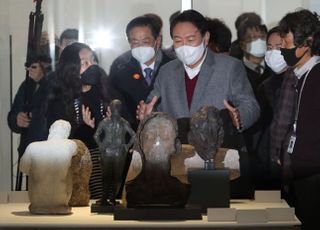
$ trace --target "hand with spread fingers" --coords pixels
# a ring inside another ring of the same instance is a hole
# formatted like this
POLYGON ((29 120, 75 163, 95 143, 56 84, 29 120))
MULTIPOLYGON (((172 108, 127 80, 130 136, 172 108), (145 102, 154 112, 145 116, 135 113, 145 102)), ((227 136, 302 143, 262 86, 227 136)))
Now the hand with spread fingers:
POLYGON ((137 106, 136 117, 140 121, 144 119, 145 117, 146 116, 151 113, 154 107, 154 106, 158 100, 158 97, 156 96, 154 96, 151 101, 147 105, 144 101, 140 101, 139 105, 137 106))
POLYGON ((233 107, 229 104, 227 100, 224 100, 223 102, 225 106, 229 111, 230 116, 232 120, 234 126, 239 130, 243 129, 242 128, 240 116, 239 110, 237 108, 233 107))
POLYGON ((91 113, 89 109, 89 107, 84 107, 86 106, 82 105, 82 114, 84 123, 91 127, 92 128, 96 127, 95 126, 95 118, 91 118, 91 113))

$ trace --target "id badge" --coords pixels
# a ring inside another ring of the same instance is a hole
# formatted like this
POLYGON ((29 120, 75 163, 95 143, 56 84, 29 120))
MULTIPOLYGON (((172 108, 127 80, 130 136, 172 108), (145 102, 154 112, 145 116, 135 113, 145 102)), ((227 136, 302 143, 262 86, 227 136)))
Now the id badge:
POLYGON ((290 137, 287 150, 288 153, 291 154, 293 153, 294 146, 296 141, 296 135, 292 134, 290 137))

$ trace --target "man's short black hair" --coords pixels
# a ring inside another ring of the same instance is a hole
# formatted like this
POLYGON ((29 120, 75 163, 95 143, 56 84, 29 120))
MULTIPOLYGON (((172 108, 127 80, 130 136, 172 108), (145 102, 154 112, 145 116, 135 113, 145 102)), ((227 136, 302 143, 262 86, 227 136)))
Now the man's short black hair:
POLYGON ((198 29, 202 36, 208 31, 208 28, 207 21, 203 15, 197 11, 193 10, 186 10, 181 13, 174 18, 170 25, 170 31, 171 39, 173 36, 173 30, 175 26, 179 23, 184 22, 189 22, 191 23, 198 29))
POLYGON ((289 13, 282 18, 279 23, 279 27, 281 35, 283 36, 288 33, 292 32, 294 38, 294 42, 295 46, 308 45, 311 49, 311 53, 314 55, 319 54, 320 46, 320 27, 319 16, 314 12, 313 14, 311 11, 304 9, 298 11, 289 13))
POLYGON ((170 15, 169 20, 170 25, 176 17, 182 12, 180 11, 176 11, 170 15))
POLYGON ((235 26, 236 30, 238 30, 241 23, 247 22, 258 25, 262 24, 262 22, 261 18, 257 13, 253 12, 245 12, 241 14, 240 14, 235 21, 235 26))
POLYGON ((161 30, 163 26, 163 22, 160 16, 154 13, 147 13, 142 16, 147 17, 153 18, 159 25, 160 27, 160 31, 161 30))
POLYGON ((127 26, 126 29, 126 35, 129 41, 130 37, 129 36, 132 29, 136 27, 149 27, 152 33, 152 36, 156 39, 158 38, 160 34, 161 28, 159 24, 155 18, 147 16, 138 16, 130 21, 127 26))
POLYGON ((276 26, 274 27, 268 31, 266 39, 267 42, 269 38, 272 34, 274 34, 275 33, 280 35, 281 33, 280 34, 280 30, 279 26, 276 26))
POLYGON ((78 29, 67 29, 65 30, 61 33, 59 41, 60 41, 60 43, 65 39, 70 39, 78 41, 79 39, 79 33, 78 29))
POLYGON ((207 18, 210 35, 209 44, 214 44, 218 49, 219 47, 219 52, 229 52, 230 47, 231 45, 232 35, 231 31, 226 24, 222 21, 216 18, 215 19, 207 18))
POLYGON ((255 24, 257 23, 250 21, 248 21, 246 22, 241 23, 237 32, 237 36, 240 41, 245 39, 246 37, 246 35, 249 29, 256 29, 258 31, 264 32, 266 35, 268 31, 266 25, 262 24, 255 24))

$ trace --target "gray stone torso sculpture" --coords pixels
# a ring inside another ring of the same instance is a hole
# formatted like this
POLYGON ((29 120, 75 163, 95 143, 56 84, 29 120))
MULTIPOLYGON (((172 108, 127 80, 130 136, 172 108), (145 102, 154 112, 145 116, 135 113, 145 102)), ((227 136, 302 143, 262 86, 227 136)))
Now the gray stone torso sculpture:
POLYGON ((71 208, 68 204, 72 191, 72 172, 70 168, 71 163, 71 159, 77 152, 77 146, 74 141, 67 139, 70 133, 71 127, 69 122, 62 120, 57 120, 51 126, 49 132, 49 136, 47 141, 40 141, 31 143, 27 148, 20 162, 20 169, 29 176, 29 189, 28 193, 30 201, 29 209, 31 213, 38 214, 71 214, 71 208))
POLYGON ((133 143, 135 135, 135 133, 128 122, 120 116, 121 104, 120 100, 113 100, 110 105, 112 116, 111 114, 111 118, 106 118, 100 122, 96 131, 94 137, 99 147, 101 154, 101 162, 103 182, 103 195, 100 201, 100 205, 107 205, 114 206, 116 197, 120 189, 122 181, 122 178, 128 150, 133 143), (128 132, 131 137, 130 141, 126 144, 126 135, 128 132), (101 141, 101 134, 104 134, 104 137, 101 141))

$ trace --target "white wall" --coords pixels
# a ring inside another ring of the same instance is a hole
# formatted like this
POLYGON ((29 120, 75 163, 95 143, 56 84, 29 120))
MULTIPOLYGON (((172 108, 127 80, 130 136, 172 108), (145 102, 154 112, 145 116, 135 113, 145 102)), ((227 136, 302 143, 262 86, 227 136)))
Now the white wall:
MULTIPOLYGON (((11 167, 10 166, 11 162, 10 157, 10 139, 9 130, 6 124, 6 115, 9 109, 10 103, 10 94, 9 87, 10 83, 9 74, 9 26, 5 23, 9 21, 9 12, 7 9, 6 11, 0 10, 0 66, 0 183, 0 191, 7 190, 11 188, 10 171, 11 167)), ((0 1, 0 9, 4 9, 6 7, 3 1, 0 1)))
MULTIPOLYGON (((44 30, 48 30, 51 35, 55 34, 59 35, 66 28, 79 28, 84 41, 95 31, 101 29, 109 31, 112 35, 111 44, 110 48, 102 49, 98 50, 102 65, 108 73, 109 67, 114 58, 129 48, 126 39, 125 32, 125 28, 129 20, 136 16, 146 13, 156 13, 162 17, 164 24, 164 46, 167 47, 172 43, 169 34, 169 25, 168 20, 170 15, 174 12, 181 9, 182 0, 140 0, 43 0, 43 11, 45 19, 44 24, 44 30)), ((34 10, 34 4, 32 0, 0 0, 0 191, 7 191, 11 189, 11 176, 10 131, 7 126, 6 119, 10 106, 9 51, 9 35, 12 34, 13 82, 13 86, 12 91, 14 96, 25 75, 24 66, 26 51, 28 16, 30 12, 34 10)), ((275 24, 287 11, 292 11, 298 7, 307 7, 320 13, 320 0, 223 0, 190 0, 193 4, 193 8, 210 17, 222 18, 231 29, 235 39, 235 34, 234 21, 239 14, 246 11, 254 11, 260 14, 269 28, 275 24)), ((18 135, 14 135, 13 141, 14 145, 14 162, 17 156, 16 149, 19 141, 18 135)))
MULTIPOLYGON (((11 133, 7 125, 6 117, 10 107, 10 68, 9 57, 10 53, 9 46, 9 36, 12 35, 12 55, 13 63, 12 61, 13 80, 12 78, 13 85, 12 90, 14 95, 25 76, 24 67, 26 48, 27 26, 28 16, 33 7, 32 1, 10 0, 0 1, 0 23, 1 27, 0 40, 0 102, 0 156, 0 191, 11 190, 11 152, 10 147, 11 139, 10 137, 11 133)), ((14 148, 17 149, 18 135, 14 135, 13 140, 14 148)), ((18 154, 14 151, 13 157, 16 159, 18 154)))
MULTIPOLYGON (((55 0, 48 1, 44 0, 43 11, 46 18, 46 26, 48 26, 50 31, 59 35, 66 28, 79 28, 82 41, 86 41, 93 33, 100 30, 107 31, 111 36, 111 47, 97 50, 97 52, 101 60, 101 64, 108 73, 109 71, 109 67, 114 59, 121 53, 129 49, 128 43, 126 39, 125 30, 126 26, 130 19, 146 13, 153 13, 161 15, 164 24, 163 33, 169 35, 169 18, 172 13, 181 9, 181 0, 162 0, 160 5, 158 1, 142 0, 115 0, 117 1, 109 0, 55 0)), ((164 46, 170 46, 171 40, 169 36, 165 36, 164 37, 164 46)))
POLYGON ((269 29, 276 25, 279 20, 289 11, 293 11, 297 8, 303 6, 303 0, 288 0, 284 1, 276 0, 227 0, 223 1, 219 0, 193 0, 193 8, 199 11, 205 15, 209 17, 222 19, 229 27, 232 32, 232 37, 234 41, 236 38, 236 31, 234 23, 238 15, 239 15, 243 12, 255 12, 261 16, 264 22, 269 29))

